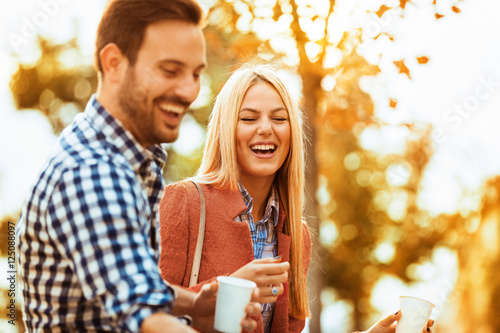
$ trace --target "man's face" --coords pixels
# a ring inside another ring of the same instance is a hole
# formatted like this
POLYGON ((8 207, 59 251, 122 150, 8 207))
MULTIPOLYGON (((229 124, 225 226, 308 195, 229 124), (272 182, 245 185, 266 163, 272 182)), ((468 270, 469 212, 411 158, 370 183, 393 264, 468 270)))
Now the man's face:
POLYGON ((161 21, 150 25, 146 28, 143 42, 137 56, 136 62, 133 67, 129 66, 124 79, 121 84, 118 97, 120 106, 124 113, 122 120, 125 126, 134 136, 143 147, 155 144, 172 142, 177 139, 181 121, 188 108, 198 95, 200 88, 200 75, 206 65, 205 48, 204 38, 200 28, 193 24, 181 21, 161 21))

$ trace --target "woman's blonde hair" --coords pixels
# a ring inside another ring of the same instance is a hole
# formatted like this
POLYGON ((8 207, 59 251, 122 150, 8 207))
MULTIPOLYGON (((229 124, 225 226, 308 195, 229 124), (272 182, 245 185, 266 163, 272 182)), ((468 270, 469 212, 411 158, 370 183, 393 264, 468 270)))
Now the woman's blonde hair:
POLYGON ((291 239, 289 285, 289 313, 294 317, 303 319, 309 315, 309 307, 303 263, 303 237, 302 233, 303 215, 304 180, 304 150, 303 117, 296 98, 290 94, 290 90, 280 76, 280 71, 277 67, 270 65, 247 64, 233 72, 231 76, 217 96, 214 107, 210 117, 202 161, 196 177, 200 182, 208 183, 217 188, 223 188, 238 189, 239 173, 236 151, 236 131, 239 113, 244 96, 250 87, 260 82, 264 82, 273 86, 280 96, 288 112, 291 131, 290 151, 285 161, 276 174, 275 180, 284 209, 287 215, 284 227, 284 233, 288 234, 291 239))

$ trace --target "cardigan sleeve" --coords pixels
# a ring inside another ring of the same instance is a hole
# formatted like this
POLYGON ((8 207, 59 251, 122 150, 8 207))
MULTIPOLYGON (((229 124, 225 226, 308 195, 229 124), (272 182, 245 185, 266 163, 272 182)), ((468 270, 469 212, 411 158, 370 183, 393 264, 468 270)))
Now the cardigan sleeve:
POLYGON ((187 257, 189 241, 189 216, 190 202, 185 184, 180 183, 166 186, 163 196, 160 202, 159 209, 160 238, 161 250, 159 262, 159 266, 163 279, 170 283, 182 286, 187 266, 187 257))
MULTIPOLYGON (((305 223, 302 224, 303 244, 303 265, 305 276, 307 277, 310 262, 311 254, 311 239, 308 225, 305 223)), ((301 333, 305 326, 305 319, 299 319, 289 315, 289 327, 288 332, 293 333, 301 333)))

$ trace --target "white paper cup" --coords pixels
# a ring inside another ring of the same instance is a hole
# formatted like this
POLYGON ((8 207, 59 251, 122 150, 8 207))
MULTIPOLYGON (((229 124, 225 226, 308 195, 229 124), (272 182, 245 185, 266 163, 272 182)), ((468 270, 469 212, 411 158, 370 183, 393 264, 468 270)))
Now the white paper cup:
POLYGON ((254 282, 240 278, 224 276, 219 276, 217 279, 219 284, 216 301, 216 305, 214 327, 218 331, 230 333, 240 333, 242 329, 241 322, 246 315, 245 312, 245 308, 250 301, 253 290, 256 286, 254 282))
POLYGON ((396 333, 422 333, 426 326, 433 308, 434 308, 434 304, 428 301, 421 299, 413 297, 407 296, 400 296, 400 308, 402 315, 400 319, 397 324, 396 333))

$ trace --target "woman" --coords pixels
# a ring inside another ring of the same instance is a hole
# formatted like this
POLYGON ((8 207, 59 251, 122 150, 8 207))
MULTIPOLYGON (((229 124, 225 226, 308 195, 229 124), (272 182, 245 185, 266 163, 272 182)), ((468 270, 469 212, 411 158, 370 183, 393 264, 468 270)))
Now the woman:
MULTIPOLYGON (((256 332, 299 332, 305 327, 305 319, 309 314, 306 286, 307 269, 309 265, 311 245, 309 231, 303 219, 303 202, 304 172, 302 115, 295 100, 276 69, 268 65, 250 66, 235 71, 217 97, 209 124, 203 159, 195 180, 201 183, 206 202, 206 229, 199 278, 200 283, 191 289, 197 290, 220 275, 228 275, 249 279, 257 283, 260 297, 254 301, 262 303, 262 318, 256 332)), ((160 228, 162 249, 160 267, 163 276, 167 281, 188 287, 199 225, 200 202, 197 190, 190 181, 184 181, 167 187, 160 205, 160 228)))
MULTIPOLYGON (((198 284, 190 288, 196 291, 222 274, 253 280, 257 285, 259 297, 252 300, 262 304, 261 320, 257 318, 258 326, 255 332, 301 332, 305 325, 305 319, 309 314, 306 286, 306 277, 310 259, 311 243, 308 228, 303 218, 304 171, 302 113, 277 69, 268 65, 247 65, 234 72, 217 97, 209 124, 202 162, 196 176, 192 179, 201 184, 206 203, 206 227, 198 284)), ((172 283, 188 287, 198 235, 200 214, 200 199, 195 185, 189 180, 167 186, 160 205, 161 256, 159 265, 164 279, 172 283)), ((394 314, 380 321, 367 332, 372 333, 394 333, 394 321, 401 315, 394 314)))

